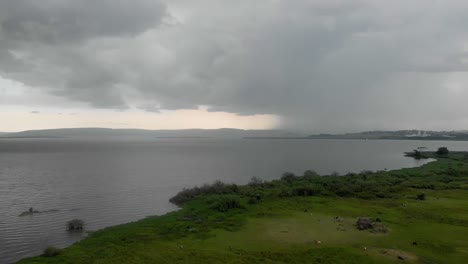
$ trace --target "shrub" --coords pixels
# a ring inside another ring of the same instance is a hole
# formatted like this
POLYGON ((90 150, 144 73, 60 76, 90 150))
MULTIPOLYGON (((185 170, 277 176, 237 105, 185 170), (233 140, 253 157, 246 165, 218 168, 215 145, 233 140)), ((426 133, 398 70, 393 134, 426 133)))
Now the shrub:
POLYGON ((220 181, 216 181, 211 184, 206 184, 201 187, 196 187, 187 189, 187 188, 184 189, 169 200, 171 202, 177 205, 181 205, 197 198, 204 195, 223 194, 233 194, 239 192, 239 187, 235 184, 226 184, 220 181))
POLYGON ((320 192, 320 190, 316 188, 309 186, 305 186, 303 187, 299 187, 294 190, 295 195, 300 196, 314 196, 319 194, 320 192))
POLYGON ((340 196, 341 197, 348 197, 352 196, 353 193, 348 187, 344 186, 342 187, 341 187, 335 191, 336 195, 340 196))
POLYGON ((437 155, 448 155, 449 153, 449 151, 447 147, 440 147, 436 152, 437 155))
POLYGON ((78 231, 83 230, 84 226, 84 221, 79 219, 74 219, 67 222, 67 229, 70 231, 78 231))
POLYGON ((321 176, 318 173, 312 170, 306 170, 303 175, 303 176, 307 178, 310 177, 314 177, 321 176))
POLYGON ((420 194, 417 195, 417 200, 426 200, 426 197, 424 193, 420 194))
POLYGON ((283 173, 283 174, 281 178, 281 180, 287 182, 287 183, 291 183, 297 179, 298 178, 294 173, 287 172, 283 173))
POLYGON ((61 249, 55 248, 57 247, 50 246, 48 247, 44 250, 43 255, 45 257, 53 257, 59 255, 61 253, 61 249))
POLYGON ((283 187, 278 190, 278 192, 277 196, 281 198, 292 197, 294 196, 294 194, 291 188, 289 188, 283 187))
POLYGON ((254 187, 258 187, 263 185, 263 180, 260 178, 255 176, 251 178, 249 183, 248 184, 249 186, 254 187))
POLYGON ((221 196, 217 197, 215 201, 213 203, 212 208, 220 212, 226 212, 232 209, 239 208, 243 208, 243 206, 239 197, 234 195, 231 195, 227 196, 221 196))

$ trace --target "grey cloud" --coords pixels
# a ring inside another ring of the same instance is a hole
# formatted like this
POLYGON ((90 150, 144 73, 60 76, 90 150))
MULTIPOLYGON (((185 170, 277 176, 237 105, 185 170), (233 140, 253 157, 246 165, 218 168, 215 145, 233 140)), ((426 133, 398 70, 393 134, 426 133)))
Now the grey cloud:
POLYGON ((35 1, 32 7, 25 7, 27 0, 1 2, 0 10, 10 9, 7 16, 1 12, 2 26, 0 49, 0 58, 8 58, 9 63, 0 62, 0 75, 15 79, 32 86, 41 86, 46 92, 72 100, 88 103, 91 107, 123 109, 133 107, 152 112, 162 109, 187 109, 205 105, 212 111, 226 111, 243 115, 256 114, 275 114, 281 116, 285 127, 321 131, 337 131, 363 129, 428 128, 440 129, 449 118, 455 126, 463 126, 468 107, 459 99, 468 96, 468 91, 463 85, 468 67, 465 29, 468 24, 465 14, 468 4, 460 1, 429 2, 425 1, 342 1, 338 0, 296 1, 236 1, 204 0, 200 1, 174 0, 164 4, 157 1, 121 1, 115 6, 113 1, 35 1), (169 17, 178 23, 166 24, 162 21, 169 17), (73 22, 82 18, 88 20, 81 23, 73 22))
POLYGON ((161 110, 162 109, 158 106, 154 104, 150 104, 150 103, 148 104, 143 104, 138 106, 137 108, 148 112, 159 113, 161 110))
POLYGON ((39 1, 31 0, 6 0, 1 2, 0 7, 3 10, 1 20, 2 31, 10 38, 18 40, 52 43, 79 41, 93 37, 124 35, 134 35, 160 24, 166 12, 165 6, 158 0, 121 0, 117 1, 111 0, 82 0, 78 1, 72 0, 43 0, 39 1))

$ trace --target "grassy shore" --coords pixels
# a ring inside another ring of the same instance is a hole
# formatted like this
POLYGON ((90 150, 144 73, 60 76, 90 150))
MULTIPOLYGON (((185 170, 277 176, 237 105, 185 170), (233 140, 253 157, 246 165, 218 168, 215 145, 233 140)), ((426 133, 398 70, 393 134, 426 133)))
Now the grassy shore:
POLYGON ((421 167, 391 171, 365 172, 340 176, 319 176, 310 170, 301 176, 285 173, 281 179, 270 182, 253 179, 251 183, 245 186, 217 183, 180 192, 171 201, 181 206, 181 210, 157 217, 149 217, 136 222, 108 228, 95 232, 85 239, 63 250, 57 256, 23 259, 20 263, 338 263, 465 263, 468 258, 468 154, 460 152, 439 156, 431 152, 425 152, 424 156, 438 159, 421 167), (375 224, 373 228, 358 230, 356 220, 360 217, 369 217, 375 224))

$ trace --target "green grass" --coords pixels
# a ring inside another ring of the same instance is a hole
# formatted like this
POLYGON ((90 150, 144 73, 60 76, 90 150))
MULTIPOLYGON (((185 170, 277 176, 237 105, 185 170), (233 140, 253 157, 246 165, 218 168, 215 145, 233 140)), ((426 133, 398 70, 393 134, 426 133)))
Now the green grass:
POLYGON ((188 190, 180 198, 182 209, 159 217, 149 217, 140 221, 109 228, 93 233, 87 238, 63 250, 56 257, 37 257, 23 260, 19 263, 336 263, 399 263, 398 256, 404 255, 409 263, 465 263, 468 258, 468 161, 464 153, 452 153, 420 168, 405 169, 387 172, 365 173, 340 177, 302 177, 287 175, 280 180, 243 186, 224 185, 220 183, 194 191, 188 190), (357 218, 363 216, 379 218, 388 229, 388 233, 375 233, 357 230, 355 223, 357 218), (425 193, 426 200, 417 200, 416 195, 425 193))

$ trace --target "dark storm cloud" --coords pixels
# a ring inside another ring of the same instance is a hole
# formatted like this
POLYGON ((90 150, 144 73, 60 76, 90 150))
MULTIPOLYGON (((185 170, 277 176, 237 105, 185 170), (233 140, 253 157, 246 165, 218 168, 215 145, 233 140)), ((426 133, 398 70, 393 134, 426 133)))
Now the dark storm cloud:
POLYGON ((165 6, 158 1, 150 0, 97 0, 63 0, 59 1, 55 0, 3 0, 0 5, 4 17, 1 23, 3 32, 10 38, 17 40, 57 43, 73 41, 79 41, 93 37, 124 35, 135 35, 160 23, 165 13, 165 6))
POLYGON ((287 127, 323 131, 394 128, 440 128, 451 122, 454 128, 467 123, 468 106, 460 100, 468 95, 466 87, 468 64, 468 36, 466 32, 468 4, 463 1, 353 1, 328 0, 266 1, 175 0, 164 3, 149 0, 125 1, 5 1, 0 4, 0 20, 2 27, 0 38, 0 75, 43 88, 46 92, 73 100, 87 102, 91 107, 124 109, 130 107, 153 111, 164 109, 187 109, 205 105, 212 111, 224 111, 242 114, 275 114, 283 117, 283 125, 287 127))

